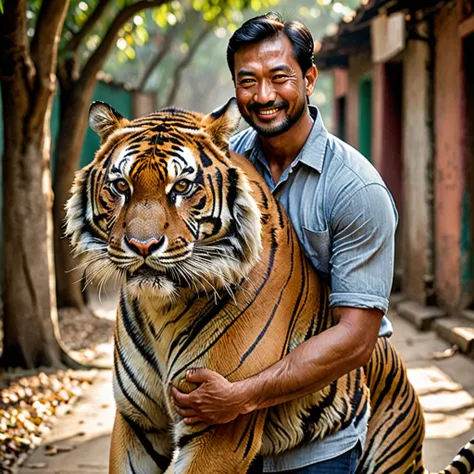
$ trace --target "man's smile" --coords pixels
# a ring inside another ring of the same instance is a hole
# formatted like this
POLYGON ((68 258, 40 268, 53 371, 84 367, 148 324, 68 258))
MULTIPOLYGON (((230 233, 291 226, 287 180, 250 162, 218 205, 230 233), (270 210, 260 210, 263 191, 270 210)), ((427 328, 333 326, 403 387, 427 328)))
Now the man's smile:
POLYGON ((284 108, 285 107, 279 107, 271 106, 273 107, 263 108, 254 108, 253 111, 256 116, 257 116, 259 120, 266 121, 270 121, 277 117, 279 114, 284 108))

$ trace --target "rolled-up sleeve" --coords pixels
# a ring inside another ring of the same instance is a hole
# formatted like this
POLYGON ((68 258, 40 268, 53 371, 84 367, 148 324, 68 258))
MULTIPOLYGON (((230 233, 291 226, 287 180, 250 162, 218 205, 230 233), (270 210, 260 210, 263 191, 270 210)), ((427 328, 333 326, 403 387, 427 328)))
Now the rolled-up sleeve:
POLYGON ((330 216, 333 239, 331 262, 331 282, 330 307, 347 306, 360 308, 379 309, 386 313, 388 308, 388 300, 392 284, 394 268, 394 238, 397 222, 397 212, 388 190, 382 184, 370 183, 337 201, 330 216))

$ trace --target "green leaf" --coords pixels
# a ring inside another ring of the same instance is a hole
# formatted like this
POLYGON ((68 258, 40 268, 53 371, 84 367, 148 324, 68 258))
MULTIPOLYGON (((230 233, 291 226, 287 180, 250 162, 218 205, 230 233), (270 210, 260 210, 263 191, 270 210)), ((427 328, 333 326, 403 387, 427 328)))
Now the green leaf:
POLYGON ((251 0, 250 6, 254 11, 258 11, 261 7, 262 5, 260 0, 251 0))
POLYGON ((3 0, 0 0, 0 13, 4 14, 3 13, 4 11, 3 4, 3 0))
POLYGON ((124 51, 128 59, 133 60, 135 57, 136 56, 135 51, 133 48, 129 47, 124 50, 126 51, 124 51))

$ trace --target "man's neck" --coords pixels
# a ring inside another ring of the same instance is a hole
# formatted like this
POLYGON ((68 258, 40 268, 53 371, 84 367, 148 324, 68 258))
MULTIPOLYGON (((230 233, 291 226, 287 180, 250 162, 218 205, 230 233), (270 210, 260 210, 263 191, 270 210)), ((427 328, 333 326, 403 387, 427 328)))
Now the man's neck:
POLYGON ((308 110, 302 116, 299 121, 292 126, 291 129, 284 133, 275 137, 260 137, 261 143, 261 149, 266 159, 272 173, 274 183, 277 183, 285 169, 290 165, 300 152, 309 136, 313 125, 313 120, 308 110))

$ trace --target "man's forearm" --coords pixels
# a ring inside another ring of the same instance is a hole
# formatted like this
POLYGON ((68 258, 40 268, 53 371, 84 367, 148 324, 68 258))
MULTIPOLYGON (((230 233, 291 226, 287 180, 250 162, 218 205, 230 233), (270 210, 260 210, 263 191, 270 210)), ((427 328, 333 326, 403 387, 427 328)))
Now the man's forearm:
POLYGON ((243 406, 242 413, 247 413, 254 410, 279 404, 302 397, 319 390, 345 374, 365 364, 374 346, 377 334, 372 330, 369 335, 365 334, 361 335, 361 329, 346 321, 340 321, 337 325, 310 339, 301 344, 287 356, 264 371, 248 379, 238 382, 238 390, 243 396, 243 406), (362 344, 360 339, 365 339, 366 343, 362 344))

